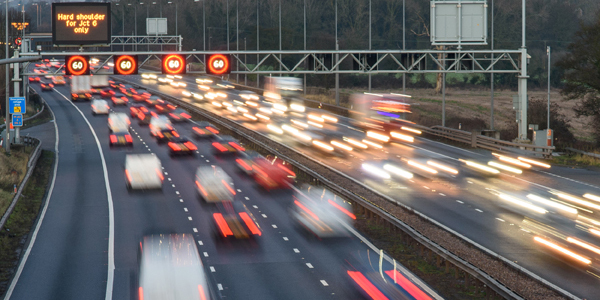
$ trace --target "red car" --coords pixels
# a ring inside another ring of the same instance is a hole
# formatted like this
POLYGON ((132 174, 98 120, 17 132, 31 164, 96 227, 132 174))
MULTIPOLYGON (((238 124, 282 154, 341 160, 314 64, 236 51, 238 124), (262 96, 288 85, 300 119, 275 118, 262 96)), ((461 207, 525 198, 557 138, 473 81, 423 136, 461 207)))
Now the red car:
POLYGON ((106 88, 100 91, 101 98, 109 98, 113 97, 116 93, 111 89, 110 88, 106 88))
POLYGON ((169 142, 168 141, 169 150, 169 154, 170 156, 181 155, 194 155, 194 151, 198 149, 196 145, 186 138, 182 137, 178 138, 171 138, 169 142))
POLYGON ((111 99, 113 103, 113 106, 121 105, 125 105, 126 106, 128 102, 128 98, 121 94, 115 94, 111 99))
POLYGON ((120 145, 132 147, 133 145, 133 141, 131 135, 127 132, 115 132, 111 134, 110 133, 109 141, 109 145, 110 147, 115 146, 120 146, 120 145))
POLYGON ((139 104, 133 104, 130 108, 130 114, 132 118, 138 116, 140 112, 143 114, 149 114, 149 110, 146 107, 139 104))
POLYGON ((266 190, 279 189, 285 189, 290 188, 293 183, 295 177, 295 173, 286 167, 280 160, 276 159, 270 160, 262 158, 258 158, 253 161, 252 168, 254 172, 252 174, 255 180, 260 186, 266 190))

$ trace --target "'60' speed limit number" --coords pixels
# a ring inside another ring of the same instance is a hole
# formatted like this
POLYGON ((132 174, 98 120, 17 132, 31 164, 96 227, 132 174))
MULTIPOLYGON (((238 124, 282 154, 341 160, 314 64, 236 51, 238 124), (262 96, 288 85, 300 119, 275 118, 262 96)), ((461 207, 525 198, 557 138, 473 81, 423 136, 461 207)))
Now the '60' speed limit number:
POLYGON ((121 55, 119 56, 115 56, 114 65, 114 75, 134 75, 138 74, 138 59, 137 55, 121 55))
POLYGON ((207 74, 219 75, 230 74, 230 56, 223 54, 213 54, 207 57, 207 68, 206 70, 207 74))
POLYGON ((167 55, 163 55, 162 60, 162 74, 185 74, 186 72, 185 65, 186 67, 186 60, 185 56, 176 54, 171 54, 167 55))
POLYGON ((85 55, 75 55, 71 56, 65 56, 65 75, 73 75, 77 76, 82 75, 89 75, 90 73, 89 60, 89 56, 85 55))

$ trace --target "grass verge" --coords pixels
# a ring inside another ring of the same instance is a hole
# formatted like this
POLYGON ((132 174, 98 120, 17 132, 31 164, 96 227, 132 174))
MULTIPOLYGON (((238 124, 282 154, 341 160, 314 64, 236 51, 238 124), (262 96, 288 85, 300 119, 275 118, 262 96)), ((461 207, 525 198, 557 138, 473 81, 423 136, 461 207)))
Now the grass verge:
POLYGON ((570 166, 585 167, 600 167, 600 159, 585 155, 581 154, 566 154, 561 156, 553 157, 551 161, 554 164, 570 166))
POLYGON ((25 129, 31 127, 48 122, 48 121, 52 120, 52 118, 51 114, 47 108, 45 108, 43 112, 35 118, 24 122, 22 129, 25 129))
POLYGON ((0 150, 0 216, 2 216, 12 201, 13 197, 14 185, 19 186, 27 172, 27 165, 29 156, 34 147, 26 147, 15 145, 11 146, 11 155, 7 156, 4 150, 0 150))
POLYGON ((50 174, 54 160, 54 152, 43 150, 36 166, 22 193, 22 198, 18 201, 14 210, 8 219, 3 230, 0 233, 0 295, 4 295, 17 266, 22 252, 33 224, 36 220, 44 198, 50 178, 50 174))

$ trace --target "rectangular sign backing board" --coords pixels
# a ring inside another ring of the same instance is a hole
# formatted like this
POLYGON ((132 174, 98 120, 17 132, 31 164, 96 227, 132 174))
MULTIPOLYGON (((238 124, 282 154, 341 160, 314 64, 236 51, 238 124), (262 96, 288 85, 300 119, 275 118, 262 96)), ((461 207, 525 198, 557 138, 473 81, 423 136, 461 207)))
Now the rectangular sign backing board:
POLYGON ((9 113, 12 114, 25 114, 26 112, 26 101, 24 97, 9 97, 9 113))
POLYGON ((52 3, 52 39, 53 45, 62 46, 109 45, 111 42, 111 3, 89 2, 64 2, 62 3, 52 3))
POLYGON ((22 127, 23 123, 23 115, 21 114, 13 114, 12 117, 12 123, 14 127, 22 127))

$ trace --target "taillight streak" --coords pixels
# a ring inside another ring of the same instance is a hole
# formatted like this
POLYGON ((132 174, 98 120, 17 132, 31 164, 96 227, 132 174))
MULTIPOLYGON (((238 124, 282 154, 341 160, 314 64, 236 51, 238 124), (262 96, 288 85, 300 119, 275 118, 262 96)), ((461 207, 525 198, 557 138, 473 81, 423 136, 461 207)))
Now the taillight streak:
POLYGON ((184 144, 189 150, 193 151, 197 150, 197 147, 192 143, 188 141, 189 142, 185 142, 184 144))
POLYGON ((243 212, 239 213, 240 216, 252 233, 252 234, 261 236, 261 232, 254 222, 249 216, 246 212, 243 212))
POLYGON ((206 191, 198 181, 196 180, 195 182, 200 191, 205 195, 203 196, 208 196, 208 195, 206 191))
POLYGON ((230 191, 232 195, 236 195, 236 193, 224 179, 221 180, 221 181, 226 188, 230 191))
POLYGON ((228 151, 226 150, 228 149, 224 147, 224 146, 217 142, 212 143, 213 146, 222 152, 228 151))
POLYGON ((110 137, 111 143, 115 143, 117 142, 117 138, 116 135, 111 135, 110 137))
POLYGON ((239 151, 245 151, 245 148, 244 148, 236 143, 234 142, 229 142, 229 146, 230 144, 231 146, 239 151))
POLYGON ((316 220, 319 220, 318 216, 315 214, 302 204, 299 201, 295 200, 294 203, 304 211, 316 220))
POLYGON ((328 200, 328 202, 339 210, 346 214, 347 215, 354 220, 356 220, 356 216, 352 213, 343 207, 341 206, 337 203, 331 200, 328 200))
POLYGON ((412 296, 417 300, 427 300, 432 298, 430 297, 410 281, 402 275, 396 270, 389 270, 384 272, 393 279, 399 285, 412 296))
POLYGON ((374 300, 387 300, 388 298, 380 291, 361 273, 357 271, 347 271, 348 275, 374 300))
POLYGON ((246 162, 241 159, 237 158, 239 159, 236 159, 236 163, 237 161, 242 167, 248 171, 251 171, 252 169, 246 162))
POLYGON ((180 147, 176 144, 172 142, 169 142, 168 145, 172 150, 177 151, 181 151, 181 147, 180 147))
POLYGON ((205 127, 205 128, 215 134, 219 134, 219 131, 209 126, 205 127))
POLYGON ((159 169, 156 169, 156 172, 161 180, 162 182, 164 179, 164 177, 162 173, 159 169))
POLYGON ((230 235, 233 236, 233 234, 230 228, 227 223, 223 217, 221 213, 214 213, 213 216, 220 230, 224 237, 226 237, 230 235))

